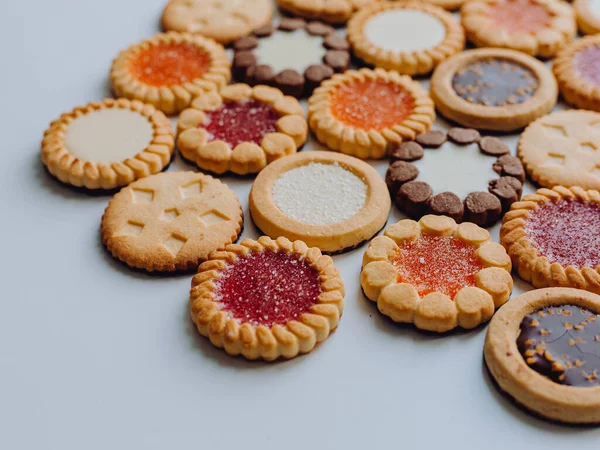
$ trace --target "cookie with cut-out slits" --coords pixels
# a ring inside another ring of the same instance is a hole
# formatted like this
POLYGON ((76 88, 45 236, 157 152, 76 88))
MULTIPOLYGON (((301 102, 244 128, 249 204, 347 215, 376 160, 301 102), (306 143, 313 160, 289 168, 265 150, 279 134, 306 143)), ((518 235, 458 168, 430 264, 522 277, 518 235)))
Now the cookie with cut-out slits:
POLYGON ((149 271, 168 272, 194 269, 213 252, 235 241, 240 233, 243 222, 243 215, 240 203, 233 191, 220 181, 203 174, 191 172, 172 172, 155 175, 138 181, 123 189, 111 199, 102 218, 101 231, 102 241, 114 257, 132 267, 149 271))

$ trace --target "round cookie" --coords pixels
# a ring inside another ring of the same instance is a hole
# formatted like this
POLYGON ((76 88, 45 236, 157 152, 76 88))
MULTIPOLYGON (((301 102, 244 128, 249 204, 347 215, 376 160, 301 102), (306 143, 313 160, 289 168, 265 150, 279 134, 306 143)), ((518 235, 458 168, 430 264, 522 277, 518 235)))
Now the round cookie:
POLYGON ((453 219, 443 216, 426 215, 419 222, 403 220, 387 228, 383 235, 373 239, 363 257, 361 277, 361 285, 366 296, 377 304, 379 311, 396 322, 413 323, 419 329, 441 333, 460 327, 470 330, 489 320, 496 309, 508 300, 512 291, 513 281, 510 275, 511 265, 510 259, 500 244, 492 242, 488 232, 471 223, 456 224, 453 219))
POLYGON ((592 111, 574 110, 566 110, 552 113, 537 120, 527 127, 520 137, 518 148, 518 155, 530 177, 542 186, 550 188, 560 185, 568 187, 577 186, 587 189, 593 189, 600 190, 600 126, 600 114, 592 111))
POLYGON ((600 423, 600 296, 577 289, 565 288, 548 288, 531 291, 514 298, 495 315, 489 326, 484 347, 484 356, 488 369, 500 388, 527 409, 550 420, 575 424, 600 423))
POLYGON ((294 153, 306 143, 308 129, 302 108, 295 98, 287 96, 277 89, 260 85, 253 88, 243 84, 234 84, 222 88, 220 92, 212 91, 197 97, 192 103, 192 107, 183 111, 178 122, 178 148, 185 159, 196 163, 201 169, 221 174, 229 171, 241 175, 257 173, 270 163, 280 157, 294 153))
POLYGON ((309 95, 323 80, 331 78, 335 72, 344 72, 350 64, 349 45, 345 38, 337 34, 331 26, 321 22, 306 23, 303 19, 282 19, 276 28, 270 25, 256 30, 253 36, 247 36, 234 43, 233 71, 235 78, 251 85, 268 84, 281 90, 287 95, 291 95, 298 98, 309 95))
POLYGON ((316 344, 325 340, 337 327, 343 310, 344 286, 331 257, 323 255, 319 249, 309 247, 302 241, 291 242, 283 236, 274 241, 264 235, 256 241, 246 238, 238 245, 229 245, 222 251, 213 252, 208 260, 200 265, 198 274, 193 278, 190 296, 190 314, 200 334, 209 338, 212 344, 233 356, 241 355, 250 360, 260 359, 272 361, 281 357, 287 359, 312 351, 316 344))
POLYGON ((352 17, 348 24, 347 35, 355 56, 371 65, 389 70, 395 70, 402 74, 411 75, 420 75, 429 73, 443 60, 461 51, 465 43, 465 35, 462 28, 449 13, 438 7, 415 2, 399 3, 376 3, 361 10, 352 17))
MULTIPOLYGON (((455 10, 461 7, 467 0, 421 0, 422 2, 427 3, 443 8, 447 10, 455 10)), ((406 1, 404 0, 392 0, 395 1, 406 1)))
POLYGON ((277 0, 277 4, 282 11, 293 15, 310 19, 317 19, 329 23, 337 25, 343 24, 351 17, 353 13, 359 9, 375 2, 379 2, 384 0, 288 0, 277 0))
POLYGON ((600 33, 600 1, 596 0, 574 0, 573 5, 578 25, 582 33, 587 34, 595 34, 600 33))
POLYGON ((223 44, 228 44, 248 34, 254 29, 270 23, 273 13, 272 0, 170 0, 163 11, 162 18, 163 27, 167 30, 196 33, 213 39, 223 44))
POLYGON ((466 3, 461 10, 461 19, 467 35, 467 39, 479 47, 492 47, 507 48, 520 51, 535 56, 546 58, 553 56, 575 38, 577 29, 574 13, 570 5, 560 0, 474 0, 466 3))
POLYGON ((106 99, 100 102, 92 102, 87 105, 74 108, 71 112, 63 114, 57 120, 53 121, 45 132, 41 145, 41 158, 50 173, 64 183, 77 187, 94 190, 112 190, 126 185, 138 179, 164 170, 171 161, 174 147, 174 136, 170 122, 162 112, 158 111, 151 105, 125 99, 106 99))
POLYGON ((170 172, 156 175, 139 180, 123 189, 111 199, 102 218, 101 231, 102 242, 113 256, 133 268, 162 272, 193 270, 213 252, 235 241, 240 233, 243 222, 243 212, 237 196, 224 184, 208 175, 191 172, 170 172))
POLYGON ((333 253, 356 247, 373 236, 385 225, 391 206, 385 183, 374 168, 362 161, 345 155, 320 151, 310 151, 286 157, 271 164, 258 175, 251 189, 249 200, 250 213, 256 226, 264 233, 272 237, 284 236, 292 240, 301 240, 311 247, 319 247, 323 252, 333 253))
POLYGON ((508 132, 518 130, 537 118, 549 113, 556 103, 558 94, 557 84, 550 70, 541 62, 534 58, 517 51, 500 49, 476 49, 463 52, 444 61, 436 68, 431 79, 430 94, 441 114, 451 120, 464 126, 473 128, 508 132))
POLYGON ((394 71, 359 69, 335 75, 318 87, 308 101, 308 117, 309 125, 319 141, 331 149, 364 159, 372 158, 379 159, 383 158, 393 149, 398 147, 403 141, 415 139, 416 135, 428 131, 435 117, 433 102, 419 84, 407 76, 402 76, 394 71))

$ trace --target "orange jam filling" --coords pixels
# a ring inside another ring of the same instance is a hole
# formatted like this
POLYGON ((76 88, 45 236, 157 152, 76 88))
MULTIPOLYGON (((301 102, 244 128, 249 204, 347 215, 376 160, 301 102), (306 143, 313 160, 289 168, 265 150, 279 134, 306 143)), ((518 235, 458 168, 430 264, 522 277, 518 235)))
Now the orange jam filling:
POLYGON ((341 85, 331 97, 331 112, 334 117, 346 125, 363 130, 375 130, 379 131, 402 123, 412 112, 414 108, 414 98, 406 89, 393 83, 380 80, 365 80, 341 85))
POLYGON ((505 0, 490 6, 489 15, 490 20, 496 25, 505 31, 510 34, 522 33, 527 34, 532 34, 540 30, 549 26, 553 15, 547 8, 536 3, 530 0, 505 0))
POLYGON ((201 77, 208 71, 210 64, 210 57, 204 50, 189 44, 169 44, 163 43, 143 50, 129 63, 129 70, 132 76, 145 84, 157 87, 167 87, 184 84, 201 77))
POLYGON ((475 285, 475 274, 484 268, 475 255, 476 247, 452 236, 436 236, 423 233, 419 239, 402 243, 401 248, 391 263, 399 270, 398 282, 412 284, 421 296, 434 292, 439 292, 453 298, 458 291, 464 287, 475 285))

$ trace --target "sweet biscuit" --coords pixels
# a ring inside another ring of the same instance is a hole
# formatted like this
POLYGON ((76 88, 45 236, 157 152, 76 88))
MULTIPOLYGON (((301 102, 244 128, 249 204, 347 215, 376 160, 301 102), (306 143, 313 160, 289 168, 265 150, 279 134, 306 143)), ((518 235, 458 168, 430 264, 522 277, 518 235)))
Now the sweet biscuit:
POLYGON ((374 2, 379 2, 384 0, 288 0, 277 0, 277 4, 282 11, 293 15, 310 19, 317 19, 329 23, 338 25, 346 22, 352 15, 356 11, 374 2))

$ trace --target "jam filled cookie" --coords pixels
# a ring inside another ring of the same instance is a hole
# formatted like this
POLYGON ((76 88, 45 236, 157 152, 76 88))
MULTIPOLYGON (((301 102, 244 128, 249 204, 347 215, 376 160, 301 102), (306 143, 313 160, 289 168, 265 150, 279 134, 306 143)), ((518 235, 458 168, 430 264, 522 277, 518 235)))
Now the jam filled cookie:
POLYGON ((397 147, 402 141, 415 139, 416 135, 428 131, 435 117, 433 102, 420 85, 407 76, 402 76, 393 71, 362 69, 357 71, 352 70, 344 73, 335 75, 317 88, 308 103, 308 118, 310 127, 320 141, 330 149, 348 154, 364 159, 372 158, 379 159, 384 158, 391 149, 397 147))
POLYGON ((242 84, 235 84, 224 87, 220 92, 213 91, 201 95, 192 101, 192 107, 183 111, 178 122, 178 147, 185 159, 196 163, 201 169, 220 174, 230 171, 242 175, 256 173, 263 169, 266 165, 279 158, 296 152, 306 142, 308 129, 302 108, 295 98, 283 95, 282 91, 266 86, 258 86, 252 87, 242 84))
POLYGON ((120 53, 113 62, 110 74, 111 85, 116 95, 149 103, 167 114, 173 114, 189 106, 194 97, 203 93, 226 85, 230 79, 230 63, 224 48, 212 40, 190 34, 170 33, 160 34, 132 46, 120 53))
POLYGON ((270 23, 273 13, 272 0, 170 0, 162 13, 162 26, 167 30, 196 33, 213 39, 223 44, 228 44, 248 34, 254 29, 270 23))
POLYGON ((266 84, 279 88, 287 95, 291 95, 298 98, 310 94, 323 80, 331 78, 335 72, 344 72, 350 64, 349 46, 346 39, 336 33, 332 27, 321 22, 306 23, 303 19, 282 19, 278 27, 268 26, 255 30, 254 36, 248 36, 237 41, 234 45, 233 72, 236 78, 251 85, 266 84))
POLYGON ((526 128, 520 138, 518 146, 518 154, 531 178, 542 186, 550 188, 560 185, 568 187, 579 186, 585 189, 593 189, 600 190, 600 114, 591 111, 569 110, 552 113, 539 119, 526 128))
POLYGON ((462 125, 474 128, 509 132, 522 128, 532 121, 550 112, 556 103, 558 94, 556 81, 550 70, 542 63, 534 58, 517 51, 498 49, 477 49, 463 52, 450 58, 439 65, 432 75, 430 93, 438 109, 445 117, 462 125))
POLYGON ((201 261, 206 260, 209 254, 235 241, 241 231, 243 220, 242 208, 235 194, 224 184, 210 176, 191 172, 170 172, 156 175, 139 180, 123 189, 111 199, 102 218, 101 231, 102 241, 114 257, 132 267, 149 271, 170 272, 196 269, 201 261))
POLYGON ((600 33, 600 3, 596 0, 574 0, 573 5, 578 25, 582 33, 587 34, 595 34, 600 33))
POLYGON ((225 250, 212 253, 208 261, 200 265, 198 274, 193 278, 190 296, 190 314, 200 334, 209 338, 212 344, 233 356, 241 355, 250 360, 261 359, 272 361, 280 357, 288 359, 311 351, 317 343, 324 341, 338 325, 343 310, 344 286, 331 257, 323 255, 319 249, 309 247, 302 241, 291 242, 282 236, 275 241, 263 236, 257 241, 245 239, 238 245, 228 245, 225 250))
POLYGON ((488 329, 484 349, 485 360, 491 374, 501 389, 526 408, 548 419, 565 423, 588 424, 600 422, 600 296, 577 289, 567 288, 548 288, 528 292, 513 299, 494 316, 488 329))
POLYGON ((417 328, 437 332, 445 332, 458 327, 472 329, 489 320, 496 309, 507 301, 512 291, 513 283, 510 273, 511 261, 502 246, 491 241, 487 231, 471 223, 456 224, 450 217, 426 215, 419 222, 403 220, 386 228, 384 235, 373 239, 363 258, 361 284, 365 295, 377 304, 379 311, 396 322, 414 323, 417 328))
POLYGON ((580 109, 600 111, 600 36, 588 36, 572 43, 558 54, 553 66, 553 70, 561 92, 566 101, 580 109))
POLYGON ((465 43, 465 35, 462 28, 449 13, 440 8, 423 3, 411 2, 376 3, 359 11, 348 23, 347 31, 348 39, 356 56, 371 65, 389 70, 395 70, 402 74, 417 75, 429 73, 441 61, 462 50, 465 43))
POLYGON ((363 161, 344 155, 320 151, 312 151, 283 158, 271 164, 260 173, 253 184, 249 199, 250 212, 257 227, 270 237, 284 236, 292 240, 301 240, 326 252, 333 253, 356 247, 376 234, 385 225, 391 206, 385 183, 374 168, 363 161))
POLYGON ((497 47, 514 49, 531 55, 547 58, 553 56, 569 42, 575 38, 577 29, 573 10, 567 3, 559 0, 474 0, 466 3, 461 11, 462 22, 469 40, 479 47, 497 47))
POLYGON ((471 129, 453 128, 447 134, 439 129, 417 136, 416 141, 403 143, 391 153, 392 162, 386 174, 386 184, 398 208, 406 213, 410 218, 418 219, 427 214, 443 215, 451 217, 457 222, 471 222, 481 226, 491 226, 510 208, 511 204, 520 199, 522 192, 522 184, 525 179, 525 171, 519 159, 510 155, 510 150, 500 139, 493 137, 480 137, 479 131, 471 129), (424 151, 422 146, 439 149, 434 151, 424 151), (478 186, 488 191, 471 191, 478 186), (466 159, 470 162, 468 168, 463 164, 466 159))
POLYGON ((112 190, 126 185, 140 178, 162 171, 171 161, 174 145, 174 137, 170 122, 162 112, 158 111, 151 105, 125 99, 107 99, 100 102, 92 102, 85 106, 77 107, 53 122, 45 132, 41 145, 41 159, 52 175, 64 183, 77 187, 95 190, 112 190))
POLYGON ((538 190, 536 194, 525 196, 522 201, 514 204, 510 212, 506 213, 500 233, 501 241, 507 250, 521 278, 533 284, 536 288, 561 286, 582 289, 600 293, 600 193, 594 190, 586 191, 580 188, 555 187, 551 190, 543 188, 538 190))
POLYGON ((293 15, 310 19, 318 19, 331 24, 343 24, 350 18, 355 11, 367 5, 384 0, 289 0, 277 0, 278 7, 283 11, 293 15))

